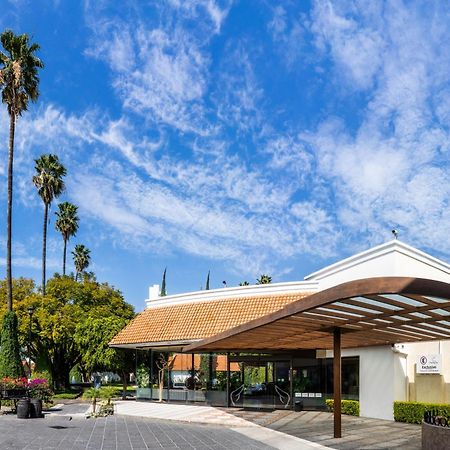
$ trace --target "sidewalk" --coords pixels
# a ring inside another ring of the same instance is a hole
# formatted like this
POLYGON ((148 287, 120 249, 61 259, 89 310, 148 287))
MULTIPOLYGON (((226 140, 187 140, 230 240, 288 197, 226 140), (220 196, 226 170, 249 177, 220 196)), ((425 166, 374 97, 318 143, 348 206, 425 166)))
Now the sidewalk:
POLYGON ((274 430, 269 429, 235 416, 223 410, 207 406, 195 406, 191 405, 128 401, 116 401, 115 406, 116 414, 122 416, 128 416, 186 422, 201 424, 221 425, 254 440, 261 442, 276 449, 289 450, 325 450, 330 448, 309 441, 274 430))

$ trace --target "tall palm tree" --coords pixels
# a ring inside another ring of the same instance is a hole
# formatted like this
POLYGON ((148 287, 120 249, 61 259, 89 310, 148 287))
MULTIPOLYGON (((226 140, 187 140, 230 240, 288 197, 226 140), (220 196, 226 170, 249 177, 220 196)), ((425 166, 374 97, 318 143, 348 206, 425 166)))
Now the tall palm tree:
POLYGON ((36 174, 32 179, 44 204, 43 244, 42 257, 42 289, 43 295, 45 295, 46 281, 46 250, 47 234, 48 212, 49 207, 52 201, 60 195, 65 189, 63 178, 66 174, 66 169, 59 161, 58 156, 50 154, 44 154, 35 160, 35 166, 36 174))
POLYGON ((75 267, 76 271, 76 275, 75 279, 77 280, 79 275, 81 275, 90 264, 90 250, 82 244, 77 244, 72 252, 75 267))
POLYGON ((63 258, 63 275, 65 275, 66 263, 66 257, 67 243, 71 236, 75 236, 79 226, 79 219, 77 215, 78 207, 68 202, 63 202, 58 205, 59 211, 55 212, 57 219, 55 225, 56 230, 60 232, 63 238, 64 243, 63 258))
POLYGON ((28 34, 16 35, 10 30, 6 30, 0 36, 1 43, 5 52, 0 51, 0 85, 2 96, 2 102, 6 104, 10 120, 9 127, 8 177, 7 186, 8 193, 7 208, 7 240, 6 263, 7 287, 7 303, 8 311, 12 311, 12 283, 11 260, 12 206, 13 190, 13 170, 15 129, 17 117, 27 110, 29 101, 36 101, 39 95, 38 88, 39 80, 38 69, 43 67, 43 63, 35 54, 40 48, 38 44, 29 44, 28 34))

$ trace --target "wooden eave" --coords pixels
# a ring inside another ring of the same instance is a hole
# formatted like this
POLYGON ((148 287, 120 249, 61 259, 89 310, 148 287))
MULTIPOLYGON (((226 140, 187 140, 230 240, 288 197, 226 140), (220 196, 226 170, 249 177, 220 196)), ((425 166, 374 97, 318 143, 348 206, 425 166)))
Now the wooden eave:
POLYGON ((450 284, 422 278, 392 277, 380 277, 351 281, 311 295, 298 301, 292 302, 280 310, 227 330, 183 348, 184 352, 217 351, 263 351, 305 349, 333 349, 333 330, 340 327, 342 335, 342 347, 347 348, 450 339, 450 284))

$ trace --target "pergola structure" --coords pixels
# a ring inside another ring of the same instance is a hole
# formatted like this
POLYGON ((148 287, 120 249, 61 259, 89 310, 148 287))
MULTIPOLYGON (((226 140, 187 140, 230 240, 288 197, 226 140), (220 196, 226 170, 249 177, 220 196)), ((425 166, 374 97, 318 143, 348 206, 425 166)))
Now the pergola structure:
POLYGON ((381 277, 364 279, 348 282, 314 294, 289 304, 280 310, 185 347, 183 352, 218 351, 257 351, 307 349, 333 349, 334 423, 334 437, 341 438, 341 348, 352 348, 368 346, 389 345, 401 343, 450 339, 450 284, 422 278, 392 277, 381 277))

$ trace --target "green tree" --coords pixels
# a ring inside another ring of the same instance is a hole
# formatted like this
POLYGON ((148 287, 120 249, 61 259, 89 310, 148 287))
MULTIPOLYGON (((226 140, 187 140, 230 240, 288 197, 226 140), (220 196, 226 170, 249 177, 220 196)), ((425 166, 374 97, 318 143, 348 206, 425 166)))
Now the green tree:
POLYGON ((16 314, 12 311, 8 311, 4 316, 3 320, 1 336, 0 359, 0 377, 9 377, 18 378, 24 376, 24 370, 21 361, 18 339, 17 326, 18 326, 16 314))
MULTIPOLYGON (((96 318, 116 317, 125 320, 130 320, 135 315, 132 306, 125 302, 121 293, 106 283, 89 280, 79 283, 70 277, 55 276, 48 280, 45 298, 37 293, 32 280, 13 280, 15 292, 15 307, 19 320, 19 342, 24 346, 28 343, 29 323, 28 308, 33 306, 31 354, 32 360, 36 363, 36 371, 49 371, 52 379, 57 387, 67 387, 69 383, 69 372, 77 364, 83 362, 83 350, 78 345, 75 339, 78 324, 85 321, 87 317, 96 318)), ((6 311, 6 305, 3 301, 6 291, 4 282, 0 282, 0 318, 6 311)))
POLYGON ((108 344, 112 339, 128 322, 131 317, 120 317, 116 316, 100 317, 93 317, 89 315, 82 321, 78 323, 74 337, 81 353, 81 362, 84 368, 90 373, 94 371, 113 371, 121 374, 123 386, 123 398, 126 399, 127 381, 130 373, 135 370, 135 362, 134 351, 130 350, 110 348, 108 344))
POLYGON ((261 284, 270 284, 272 281, 272 277, 266 274, 263 274, 259 276, 261 277, 256 280, 258 285, 261 284))
POLYGON ((243 281, 239 283, 239 286, 249 286, 249 282, 247 281, 243 281))
POLYGON ((0 377, 3 376, 17 377, 23 374, 22 360, 19 353, 20 347, 24 347, 28 342, 24 341, 25 334, 18 332, 17 323, 17 313, 19 316, 21 325, 30 324, 28 319, 25 323, 26 318, 20 309, 21 302, 34 292, 35 286, 33 280, 22 278, 17 279, 12 279, 12 287, 14 294, 14 310, 18 309, 12 315, 8 310, 6 301, 8 297, 8 284, 7 280, 0 281, 0 317, 2 317, 2 331, 0 353, 0 377))
POLYGON ((166 287, 166 274, 167 266, 164 270, 162 280, 160 296, 167 296, 166 287))
POLYGON ((73 259, 76 271, 76 275, 75 279, 77 280, 79 276, 81 276, 90 263, 90 250, 82 244, 77 244, 73 252, 72 250, 73 259))
POLYGON ((38 69, 43 67, 43 62, 34 55, 39 49, 39 44, 29 44, 28 34, 16 35, 10 30, 6 30, 0 36, 1 41, 4 51, 0 51, 0 85, 2 96, 2 102, 6 104, 9 117, 9 142, 7 188, 7 228, 6 259, 7 299, 8 310, 12 312, 13 304, 11 260, 13 179, 14 143, 16 120, 23 112, 27 110, 29 101, 36 101, 39 95, 38 88, 39 80, 38 69))
POLYGON ((33 177, 32 181, 38 190, 38 193, 44 204, 43 242, 42 255, 42 292, 45 297, 46 285, 46 252, 47 234, 48 212, 49 207, 52 201, 60 195, 65 189, 63 178, 66 174, 66 169, 60 162, 57 155, 49 154, 44 154, 35 160, 35 167, 36 173, 33 177))
POLYGON ((59 210, 55 212, 57 219, 55 225, 56 230, 60 232, 63 238, 64 245, 63 252, 63 276, 66 272, 66 260, 67 242, 69 241, 70 237, 75 236, 79 226, 79 218, 77 214, 78 207, 68 202, 63 202, 58 205, 59 210))
POLYGON ((210 290, 210 271, 208 271, 207 277, 206 281, 205 290, 210 290))

